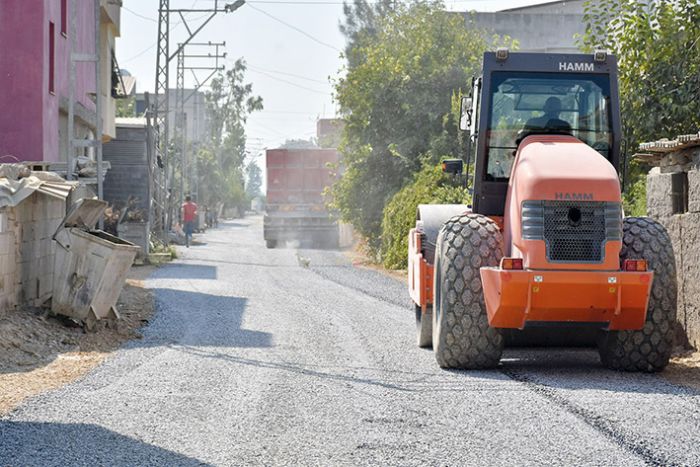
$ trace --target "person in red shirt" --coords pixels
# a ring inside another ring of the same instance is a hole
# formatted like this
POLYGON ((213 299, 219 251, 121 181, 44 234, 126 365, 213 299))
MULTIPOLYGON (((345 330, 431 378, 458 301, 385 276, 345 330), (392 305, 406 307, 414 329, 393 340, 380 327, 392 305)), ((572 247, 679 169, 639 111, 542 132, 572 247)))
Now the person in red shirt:
POLYGON ((182 217, 184 225, 184 230, 186 237, 186 245, 189 249, 191 242, 192 236, 194 229, 194 222, 196 218, 197 214, 197 204, 191 201, 191 197, 186 195, 185 202, 182 206, 182 217))

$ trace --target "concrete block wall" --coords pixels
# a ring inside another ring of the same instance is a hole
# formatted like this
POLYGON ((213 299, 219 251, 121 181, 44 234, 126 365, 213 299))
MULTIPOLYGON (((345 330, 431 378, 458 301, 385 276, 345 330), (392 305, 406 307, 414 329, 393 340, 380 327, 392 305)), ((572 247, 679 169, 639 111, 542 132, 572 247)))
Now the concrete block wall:
POLYGON ((25 304, 32 306, 40 306, 50 298, 52 293, 55 251, 55 243, 52 238, 57 228, 62 222, 66 212, 66 201, 39 193, 35 193, 17 206, 0 210, 0 222, 6 221, 5 227, 0 230, 0 279, 5 287, 0 292, 0 305, 14 306, 25 304))
POLYGON ((8 229, 8 217, 6 212, 0 211, 0 242, 0 309, 10 309, 16 306, 19 302, 19 295, 16 276, 17 268, 15 250, 16 243, 14 231, 8 229))
POLYGON ((647 175, 647 209, 648 215, 658 220, 667 228, 673 245, 678 277, 678 306, 677 315, 678 321, 685 331, 689 341, 695 348, 700 349, 700 155, 694 150, 683 159, 684 164, 678 164, 679 154, 672 153, 664 157, 660 167, 656 167, 647 175), (687 185, 674 188, 672 180, 673 174, 686 174, 681 177, 687 177, 687 185))

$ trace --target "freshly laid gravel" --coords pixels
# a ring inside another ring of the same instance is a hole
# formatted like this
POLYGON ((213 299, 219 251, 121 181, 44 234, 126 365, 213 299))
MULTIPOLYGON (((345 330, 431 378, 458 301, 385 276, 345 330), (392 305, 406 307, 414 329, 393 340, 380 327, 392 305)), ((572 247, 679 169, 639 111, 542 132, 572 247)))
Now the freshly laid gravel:
POLYGON ((325 465, 700 465, 700 393, 668 383, 661 376, 619 373, 603 370, 596 353, 586 350, 507 350, 499 371, 460 372, 439 370, 431 351, 415 347, 413 313, 404 284, 372 270, 352 268, 341 253, 290 249, 265 250, 259 218, 229 222, 201 237, 205 245, 184 250, 180 260, 157 271, 147 284, 156 290, 158 310, 143 339, 127 344, 84 380, 29 401, 0 422, 0 465, 325 465))

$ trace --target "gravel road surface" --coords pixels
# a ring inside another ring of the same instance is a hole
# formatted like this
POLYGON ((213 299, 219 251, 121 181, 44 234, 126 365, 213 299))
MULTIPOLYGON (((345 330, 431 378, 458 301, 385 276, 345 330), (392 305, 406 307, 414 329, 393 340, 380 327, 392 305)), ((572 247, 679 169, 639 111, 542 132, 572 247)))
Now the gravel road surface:
POLYGON ((199 238, 206 243, 183 252, 181 260, 157 270, 147 285, 156 290, 158 310, 143 339, 129 343, 83 380, 30 400, 0 422, 0 465, 37 466, 70 465, 479 465, 700 465, 700 393, 652 375, 622 374, 601 369, 596 353, 586 350, 507 350, 501 370, 476 372, 445 371, 438 368, 431 351, 414 346, 414 318, 404 284, 374 271, 352 267, 341 253, 290 249, 265 250, 260 217, 229 222, 199 238), (297 255, 310 260, 310 267, 302 267, 297 255))

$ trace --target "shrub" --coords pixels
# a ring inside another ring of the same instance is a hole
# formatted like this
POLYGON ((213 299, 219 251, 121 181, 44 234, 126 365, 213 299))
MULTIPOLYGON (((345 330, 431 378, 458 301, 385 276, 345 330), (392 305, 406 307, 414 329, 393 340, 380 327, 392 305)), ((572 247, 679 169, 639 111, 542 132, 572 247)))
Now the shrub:
POLYGON ((381 244, 381 254, 383 265, 391 269, 405 269, 407 265, 408 238, 409 230, 415 226, 417 208, 419 204, 453 204, 466 203, 468 198, 467 192, 462 186, 457 186, 450 177, 442 173, 440 166, 428 162, 424 162, 421 170, 414 175, 414 180, 394 195, 384 209, 383 214, 381 244))

